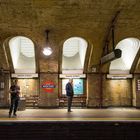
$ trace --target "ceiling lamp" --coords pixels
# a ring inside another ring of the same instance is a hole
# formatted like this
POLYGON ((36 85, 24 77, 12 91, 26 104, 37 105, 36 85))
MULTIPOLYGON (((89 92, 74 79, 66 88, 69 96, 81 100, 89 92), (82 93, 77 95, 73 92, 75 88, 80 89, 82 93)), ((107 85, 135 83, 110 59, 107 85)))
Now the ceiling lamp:
POLYGON ((48 37, 49 30, 46 30, 46 41, 47 45, 43 50, 43 54, 47 56, 50 56, 52 53, 52 47, 51 49, 48 37))
POLYGON ((47 56, 48 56, 52 54, 52 49, 50 47, 46 47, 45 49, 44 47, 43 54, 47 56))

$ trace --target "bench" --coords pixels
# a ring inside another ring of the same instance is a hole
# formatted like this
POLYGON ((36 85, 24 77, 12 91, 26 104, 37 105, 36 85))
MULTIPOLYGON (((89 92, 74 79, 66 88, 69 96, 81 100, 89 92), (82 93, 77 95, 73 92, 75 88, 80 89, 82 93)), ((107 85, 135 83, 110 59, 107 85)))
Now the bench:
MULTIPOLYGON (((85 107, 86 105, 86 97, 73 97, 72 103, 72 107, 73 106, 85 107)), ((61 98, 57 99, 58 105, 59 107, 63 107, 67 106, 67 97, 59 97, 61 98)))
POLYGON ((38 103, 39 97, 38 95, 32 95, 27 97, 26 98, 26 107, 34 107, 32 108, 38 107, 38 103))

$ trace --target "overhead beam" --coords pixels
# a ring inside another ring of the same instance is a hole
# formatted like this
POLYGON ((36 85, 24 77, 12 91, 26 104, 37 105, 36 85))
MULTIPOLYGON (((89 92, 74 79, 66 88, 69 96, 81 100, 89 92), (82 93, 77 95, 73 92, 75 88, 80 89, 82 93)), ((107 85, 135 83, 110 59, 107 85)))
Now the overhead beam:
POLYGON ((115 15, 111 21, 110 26, 109 26, 106 34, 104 43, 103 47, 103 51, 102 56, 110 52, 107 52, 110 50, 108 48, 111 37, 112 37, 112 41, 113 49, 115 49, 115 44, 114 35, 114 31, 117 20, 120 13, 120 11, 117 11, 115 14, 115 15))

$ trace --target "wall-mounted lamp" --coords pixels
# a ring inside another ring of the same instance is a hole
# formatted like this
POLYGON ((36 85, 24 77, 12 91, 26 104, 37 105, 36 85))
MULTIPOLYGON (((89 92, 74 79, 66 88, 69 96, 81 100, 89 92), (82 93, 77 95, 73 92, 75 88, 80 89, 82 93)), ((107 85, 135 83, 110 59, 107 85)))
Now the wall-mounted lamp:
POLYGON ((49 30, 46 30, 46 41, 47 45, 43 50, 43 54, 47 56, 50 56, 52 53, 52 47, 51 49, 48 37, 49 30))

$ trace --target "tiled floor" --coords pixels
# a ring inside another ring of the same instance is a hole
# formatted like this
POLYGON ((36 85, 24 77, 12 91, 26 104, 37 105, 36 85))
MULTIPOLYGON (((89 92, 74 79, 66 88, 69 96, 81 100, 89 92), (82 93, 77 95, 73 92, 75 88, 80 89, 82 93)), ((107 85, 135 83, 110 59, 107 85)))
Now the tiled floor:
POLYGON ((10 119, 8 116, 8 109, 0 109, 0 121, 39 121, 78 121, 118 121, 116 120, 123 121, 140 121, 140 109, 130 108, 112 108, 110 109, 72 109, 72 112, 67 112, 67 109, 27 109, 23 111, 18 111, 17 113, 17 117, 13 117, 13 115, 10 119))

